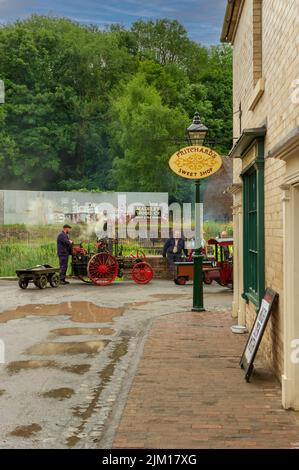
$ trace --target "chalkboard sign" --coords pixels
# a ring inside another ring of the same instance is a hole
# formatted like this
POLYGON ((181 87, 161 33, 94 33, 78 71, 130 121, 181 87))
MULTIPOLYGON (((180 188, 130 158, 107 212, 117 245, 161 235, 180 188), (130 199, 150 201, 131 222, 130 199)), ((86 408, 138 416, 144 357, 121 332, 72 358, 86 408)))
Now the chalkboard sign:
POLYGON ((278 294, 271 289, 267 288, 258 313, 255 321, 246 344, 240 363, 241 368, 245 369, 245 379, 248 383, 253 371, 253 363, 265 330, 269 318, 274 308, 278 298, 278 294))

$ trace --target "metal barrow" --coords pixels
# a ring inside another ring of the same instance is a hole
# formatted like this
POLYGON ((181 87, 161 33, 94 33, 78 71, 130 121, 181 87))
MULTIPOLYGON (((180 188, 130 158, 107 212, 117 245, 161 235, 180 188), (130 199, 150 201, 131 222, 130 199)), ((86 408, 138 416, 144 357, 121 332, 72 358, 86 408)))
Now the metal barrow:
POLYGON ((46 265, 40 265, 30 268, 16 270, 16 273, 19 279, 18 280, 19 287, 22 289, 27 289, 29 282, 33 282, 35 286, 41 289, 45 289, 48 283, 54 288, 58 287, 60 285, 59 268, 55 268, 49 265, 45 264, 46 265))

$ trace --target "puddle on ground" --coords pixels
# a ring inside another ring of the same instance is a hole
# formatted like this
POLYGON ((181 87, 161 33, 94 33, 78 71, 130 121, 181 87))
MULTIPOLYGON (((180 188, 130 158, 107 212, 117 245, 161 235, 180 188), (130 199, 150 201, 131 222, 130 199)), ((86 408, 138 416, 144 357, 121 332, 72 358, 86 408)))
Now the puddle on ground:
POLYGON ((172 300, 178 298, 176 299, 185 298, 190 298, 190 294, 168 294, 159 293, 155 294, 152 294, 151 297, 156 298, 162 300, 172 300))
POLYGON ((72 398, 70 397, 75 393, 73 389, 64 387, 66 388, 62 388, 54 389, 50 390, 41 394, 42 397, 47 398, 52 398, 57 399, 60 401, 64 399, 72 398))
POLYGON ((51 333, 53 333, 58 336, 65 336, 86 335, 112 335, 114 332, 114 330, 110 328, 61 328, 52 330, 51 329, 51 333))
POLYGON ((131 307, 140 306, 146 305, 150 303, 150 301, 137 301, 135 302, 134 302, 128 305, 131 307))
POLYGON ((62 370, 67 372, 74 373, 80 375, 84 374, 89 371, 89 370, 91 366, 88 364, 77 364, 79 365, 74 365, 66 366, 62 367, 62 370))
POLYGON ((10 434, 10 435, 18 437, 28 438, 32 436, 34 434, 42 430, 42 427, 36 423, 32 423, 31 425, 23 426, 19 426, 14 429, 10 434))
POLYGON ((93 396, 92 401, 88 404, 87 408, 83 411, 78 407, 74 408, 73 415, 82 419, 81 424, 77 428, 76 432, 67 439, 67 443, 68 447, 74 447, 80 440, 80 435, 83 431, 87 421, 93 414, 96 410, 97 405, 102 392, 104 388, 109 381, 111 379, 118 361, 127 353, 128 349, 129 337, 123 337, 121 342, 117 344, 109 356, 111 362, 98 374, 101 380, 99 386, 93 390, 93 396))
POLYGON ((25 361, 15 361, 8 364, 6 368, 7 370, 10 374, 14 374, 19 372, 23 370, 35 369, 43 367, 50 368, 54 368, 58 367, 58 364, 54 361, 49 361, 51 360, 45 361, 23 360, 25 361))
POLYGON ((4 394, 6 391, 7 390, 1 389, 0 390, 0 396, 4 395, 4 394))
POLYGON ((85 354, 89 355, 96 354, 102 351, 109 342, 110 341, 105 340, 100 341, 74 342, 53 343, 52 342, 36 344, 32 346, 26 350, 26 354, 35 355, 63 355, 68 354, 72 355, 77 354, 85 354))
POLYGON ((60 370, 81 375, 89 371, 91 366, 88 364, 84 364, 66 365, 60 364, 55 361, 51 360, 25 360, 21 361, 15 361, 8 364, 6 368, 9 374, 14 374, 18 373, 23 370, 29 370, 41 368, 51 368, 60 369, 60 370))
POLYGON ((122 315, 124 308, 116 308, 99 306, 91 302, 83 301, 76 301, 72 302, 70 301, 59 304, 31 304, 20 306, 13 310, 10 310, 0 313, 0 323, 4 323, 11 320, 23 318, 30 315, 43 316, 47 316, 70 315, 72 321, 82 323, 92 323, 111 322, 114 317, 122 315))

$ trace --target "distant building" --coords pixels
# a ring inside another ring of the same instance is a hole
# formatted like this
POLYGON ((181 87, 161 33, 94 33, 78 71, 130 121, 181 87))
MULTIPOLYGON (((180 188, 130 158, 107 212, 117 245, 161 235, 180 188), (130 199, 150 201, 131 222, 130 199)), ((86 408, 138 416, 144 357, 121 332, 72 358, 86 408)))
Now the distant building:
POLYGON ((234 177, 231 192, 234 197, 234 292, 233 315, 239 319, 239 323, 250 327, 254 320, 266 287, 270 287, 279 294, 278 310, 271 318, 261 345, 261 353, 282 383, 282 403, 285 408, 299 409, 299 250, 298 242, 299 224, 299 61, 298 47, 299 27, 299 0, 228 0, 221 40, 233 45, 234 90, 234 135, 235 143, 230 155, 233 161, 234 177))
POLYGON ((52 191, 33 191, 11 190, 0 190, 0 224, 18 224, 35 225, 60 224, 65 222, 74 223, 94 223, 98 220, 98 216, 105 210, 109 213, 112 211, 121 218, 123 212, 125 214, 134 212, 136 206, 161 206, 168 208, 168 193, 126 192, 128 193, 106 192, 74 192, 52 191))

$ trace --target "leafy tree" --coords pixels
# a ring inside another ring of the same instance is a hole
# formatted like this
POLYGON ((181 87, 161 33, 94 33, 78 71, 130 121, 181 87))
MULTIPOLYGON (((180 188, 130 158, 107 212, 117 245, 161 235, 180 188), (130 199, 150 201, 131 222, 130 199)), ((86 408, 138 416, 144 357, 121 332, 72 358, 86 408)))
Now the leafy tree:
POLYGON ((216 46, 207 48, 190 40, 185 29, 179 22, 166 19, 154 21, 136 21, 129 30, 115 24, 105 33, 95 26, 83 26, 70 20, 33 15, 29 19, 0 27, 0 74, 6 85, 6 103, 0 109, 0 183, 2 187, 43 189, 142 190, 154 190, 169 191, 173 199, 188 201, 190 197, 190 184, 172 175, 167 166, 168 159, 178 146, 184 145, 185 130, 197 109, 210 130, 210 136, 219 151, 225 153, 231 147, 232 119, 232 56, 230 47, 216 46))
POLYGON ((220 152, 228 152, 232 145, 232 59, 232 50, 230 46, 221 46, 212 46, 209 51, 209 68, 206 73, 202 78, 202 82, 207 91, 207 97, 212 107, 210 116, 207 116, 207 124, 211 130, 210 135, 211 140, 216 142, 216 146, 220 152))
POLYGON ((14 140, 6 133, 5 128, 5 121, 6 113, 5 113, 2 105, 0 105, 0 140, 1 144, 0 149, 0 183, 8 183, 7 179, 8 175, 10 162, 13 157, 17 152, 17 149, 14 140))
POLYGON ((107 126, 106 115, 109 102, 109 93, 121 77, 128 75, 136 67, 127 52, 119 47, 115 37, 92 29, 86 28, 67 20, 34 16, 29 20, 0 28, 0 69, 6 82, 7 96, 7 117, 5 125, 7 134, 13 138, 18 150, 11 158, 9 167, 12 178, 18 177, 25 187, 42 187, 46 189, 63 188, 64 182, 69 179, 82 180, 99 178, 97 184, 105 185, 104 173, 110 170, 111 162, 107 164, 106 131, 107 126))
POLYGON ((132 31, 136 37, 139 52, 142 58, 150 58, 156 61, 162 65, 169 63, 181 63, 184 59, 189 42, 187 32, 183 26, 176 20, 161 19, 155 21, 151 20, 146 22, 142 20, 136 21, 132 26, 132 31))
POLYGON ((176 150, 176 146, 171 143, 171 138, 181 132, 185 127, 188 120, 187 116, 178 110, 162 104, 161 97, 155 88, 147 84, 144 76, 138 73, 124 88, 123 94, 113 102, 114 122, 118 124, 112 128, 112 136, 118 145, 118 154, 113 163, 113 176, 119 190, 128 191, 163 191, 168 190, 172 195, 177 190, 178 178, 174 178, 168 167, 168 161, 171 154, 176 150))

